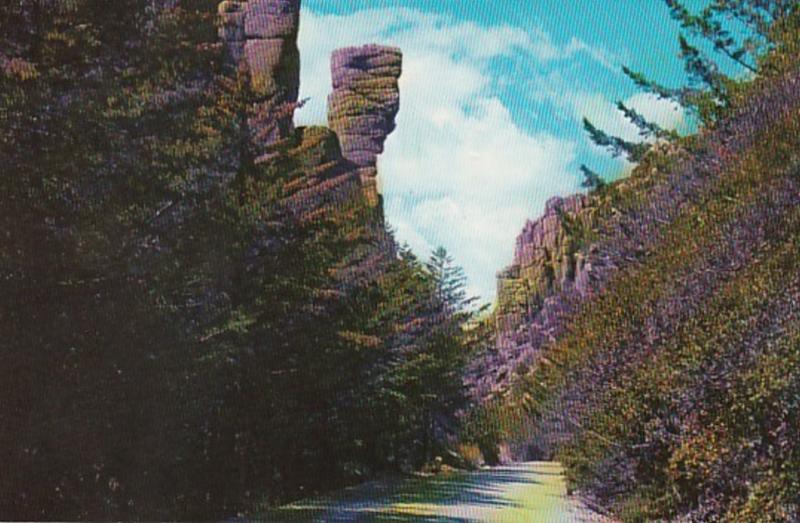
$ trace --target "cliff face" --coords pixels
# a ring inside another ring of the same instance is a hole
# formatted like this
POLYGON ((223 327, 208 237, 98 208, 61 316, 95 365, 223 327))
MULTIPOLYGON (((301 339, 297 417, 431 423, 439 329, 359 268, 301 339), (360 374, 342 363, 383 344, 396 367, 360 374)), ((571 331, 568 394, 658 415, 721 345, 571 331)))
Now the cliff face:
POLYGON ((300 0, 257 0, 242 2, 229 0, 221 3, 218 10, 220 15, 220 36, 225 45, 227 57, 231 66, 245 70, 249 75, 252 90, 256 98, 256 106, 249 122, 251 138, 258 148, 263 149, 290 135, 294 129, 292 120, 299 90, 300 59, 296 41, 299 21, 300 0))
POLYGON ((534 364, 540 353, 541 340, 550 337, 550 333, 544 334, 533 331, 527 321, 542 313, 546 315, 551 311, 557 311, 564 300, 580 300, 589 293, 593 267, 592 258, 593 248, 584 250, 593 215, 593 208, 587 196, 578 194, 566 198, 554 197, 547 202, 542 217, 528 221, 516 241, 513 263, 497 275, 497 305, 494 316, 496 331, 495 349, 476 362, 470 377, 474 390, 479 397, 486 398, 502 393, 519 366, 534 364), (563 296, 556 301, 555 295, 563 296))
POLYGON ((500 335, 497 346, 511 348, 517 341, 507 330, 510 326, 508 319, 519 318, 519 314, 529 314, 539 308, 546 297, 555 292, 573 290, 582 295, 588 291, 588 281, 591 265, 579 248, 576 230, 584 226, 587 214, 587 198, 581 194, 565 198, 555 197, 547 202, 544 213, 541 217, 527 223, 517 239, 513 264, 498 274, 498 331, 500 335))

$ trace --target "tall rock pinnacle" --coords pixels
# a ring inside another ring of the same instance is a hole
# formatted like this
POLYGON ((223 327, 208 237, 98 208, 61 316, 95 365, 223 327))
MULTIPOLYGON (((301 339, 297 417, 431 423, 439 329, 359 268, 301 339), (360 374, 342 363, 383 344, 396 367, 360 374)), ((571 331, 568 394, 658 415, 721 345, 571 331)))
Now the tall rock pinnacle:
POLYGON ((365 193, 374 204, 378 202, 377 181, 377 156, 382 153, 385 140, 395 127, 395 118, 399 109, 399 89, 398 82, 402 67, 402 52, 397 48, 374 45, 339 49, 333 53, 331 64, 333 90, 328 100, 328 125, 339 137, 343 156, 358 167, 365 193))
POLYGON ((299 22, 300 0, 252 0, 246 2, 228 0, 219 4, 220 24, 220 36, 226 47, 227 58, 231 65, 244 69, 249 73, 252 89, 258 100, 254 113, 249 123, 251 138, 258 151, 263 153, 272 144, 290 135, 293 130, 293 112, 298 99, 300 66, 299 51, 297 45, 297 35, 299 22))

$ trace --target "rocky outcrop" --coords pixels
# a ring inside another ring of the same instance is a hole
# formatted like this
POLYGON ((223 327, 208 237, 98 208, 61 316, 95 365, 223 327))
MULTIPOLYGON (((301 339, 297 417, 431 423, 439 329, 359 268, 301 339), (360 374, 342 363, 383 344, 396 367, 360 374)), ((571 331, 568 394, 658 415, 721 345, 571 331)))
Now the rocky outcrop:
POLYGON ((587 196, 575 195, 567 198, 556 197, 549 200, 541 217, 527 223, 517 239, 513 264, 498 274, 498 306, 496 316, 498 336, 497 343, 499 348, 506 349, 519 342, 515 327, 522 318, 536 312, 542 305, 545 298, 557 291, 573 289, 581 295, 587 293, 591 264, 580 248, 585 232, 589 228, 587 208, 587 196))
MULTIPOLYGON (((269 156, 271 146, 292 136, 294 129, 292 120, 298 97, 300 64, 297 40, 300 0, 258 0, 242 1, 226 0, 219 5, 219 36, 223 43, 229 68, 248 73, 257 104, 249 120, 250 136, 258 155, 263 159, 269 156)), ((333 90, 329 98, 329 125, 340 141, 336 155, 327 158, 328 163, 343 160, 349 164, 354 175, 360 179, 366 199, 375 207, 379 201, 377 186, 377 156, 382 153, 385 140, 395 127, 395 118, 399 109, 399 79, 402 67, 402 53, 397 48, 374 45, 339 49, 332 54, 331 69, 333 90)))
POLYGON ((267 154, 270 146, 291 135, 293 128, 293 117, 299 93, 299 51, 297 45, 297 36, 299 21, 300 0, 252 0, 245 2, 228 0, 219 4, 220 24, 220 37, 224 44, 229 65, 245 71, 249 75, 251 87, 257 101, 248 123, 252 139, 259 154, 267 154))
POLYGON ((373 204, 377 203, 378 195, 376 178, 377 174, 377 157, 383 150, 385 140, 395 127, 395 118, 399 109, 399 91, 398 82, 402 67, 402 53, 397 48, 374 45, 338 49, 332 56, 331 67, 333 90, 328 100, 328 117, 329 125, 339 137, 344 157, 356 166, 367 196, 373 204))
POLYGON ((240 73, 248 76, 256 105, 248 118, 248 137, 259 161, 266 161, 274 155, 277 143, 283 145, 288 163, 302 171, 302 176, 291 178, 288 171, 283 202, 287 210, 302 220, 315 220, 332 210, 346 214, 354 212, 351 204, 366 201, 365 214, 337 221, 342 230, 367 238, 362 247, 356 247, 342 267, 342 280, 353 281, 376 274, 385 261, 394 257, 396 245, 384 225, 376 181, 378 156, 388 135, 394 130, 399 104, 398 79, 401 73, 402 56, 399 49, 374 45, 341 49, 333 53, 331 63, 333 90, 329 98, 329 128, 321 127, 294 128, 292 120, 298 99, 300 64, 297 42, 300 0, 260 0, 240 1, 226 0, 219 5, 219 36, 224 46, 227 66, 231 74, 240 73))
POLYGON ((595 249, 591 244, 594 208, 589 197, 579 194, 565 198, 555 197, 549 200, 541 217, 527 222, 517 239, 513 263, 498 274, 497 303, 494 314, 496 340, 494 348, 475 360, 467 376, 475 399, 485 399, 505 394, 509 383, 522 367, 534 364, 540 356, 542 346, 555 335, 562 322, 559 318, 572 304, 579 302, 592 292, 591 285, 595 278, 595 249))

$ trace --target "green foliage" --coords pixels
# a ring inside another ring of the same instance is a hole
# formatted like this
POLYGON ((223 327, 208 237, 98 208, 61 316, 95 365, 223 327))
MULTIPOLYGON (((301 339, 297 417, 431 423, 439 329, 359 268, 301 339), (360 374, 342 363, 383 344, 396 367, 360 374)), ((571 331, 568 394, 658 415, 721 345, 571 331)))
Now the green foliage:
MULTIPOLYGON (((792 521, 798 517, 797 440, 797 319, 795 308, 799 214, 790 204, 777 208, 773 201, 796 184, 798 168, 798 122, 788 109, 741 150, 723 152, 708 143, 709 136, 696 137, 671 161, 660 153, 648 155, 630 178, 593 197, 601 214, 607 204, 616 209, 614 214, 640 212, 652 183, 671 183, 667 173, 679 173, 692 151, 700 151, 722 162, 719 176, 705 178, 706 188, 687 203, 674 220, 665 221, 657 243, 638 260, 616 276, 602 293, 584 304, 565 335, 546 348, 546 359, 520 379, 507 404, 521 404, 535 417, 558 407, 561 392, 581 390, 579 383, 593 384, 563 415, 574 436, 559 454, 574 486, 590 491, 627 521, 671 520, 685 515, 698 520, 743 521, 792 521), (752 216, 768 215, 759 227, 761 241, 733 243, 731 256, 752 253, 734 268, 713 266, 730 238, 756 227, 752 216), (714 281, 690 284, 702 271, 715 277, 714 281)), ((760 97, 784 78, 762 78, 747 86, 747 95, 737 95, 734 109, 768 106, 760 97)), ((790 94, 783 107, 797 108, 790 94)), ((734 127, 732 133, 753 132, 734 127)))
MULTIPOLYGON (((623 66, 623 72, 641 89, 660 98, 674 101, 697 116, 702 124, 710 126, 727 115, 740 97, 747 80, 754 75, 768 73, 776 67, 781 56, 784 63, 791 60, 787 45, 796 33, 799 8, 794 0, 712 0, 700 13, 694 13, 679 0, 665 0, 673 18, 680 23, 685 32, 678 37, 680 52, 689 80, 689 86, 667 87, 651 80, 645 75, 623 66), (730 77, 723 73, 718 63, 686 36, 712 47, 714 54, 727 58, 748 74, 745 78, 730 77)), ((584 118, 584 127, 593 142, 609 150, 614 157, 625 156, 630 162, 639 162, 650 148, 649 144, 629 142, 618 137, 608 135, 584 118)), ((626 118, 638 128, 643 139, 655 139, 676 142, 678 133, 665 131, 619 101, 616 105, 626 118)), ((586 179, 584 187, 594 188, 594 180, 582 166, 586 179)))
POLYGON ((330 160, 332 143, 324 133, 300 131, 260 159, 249 145, 248 127, 253 99, 246 76, 225 77, 215 31, 214 2, 197 0, 170 9, 150 0, 48 2, 25 0, 0 12, 0 156, 7 173, 0 178, 0 288, 8 305, 0 313, 3 361, 0 436, 6 473, 0 475, 0 514, 15 519, 207 519, 227 517, 259 501, 278 502, 424 461, 448 444, 455 429, 455 410, 463 406, 462 368, 475 341, 461 277, 445 256, 425 265, 406 253, 395 261, 387 250, 369 278, 349 278, 347 269, 389 243, 377 212, 353 190, 338 204, 309 210, 297 191, 330 160))
POLYGON ((599 189, 605 186, 606 183, 602 176, 585 165, 583 163, 580 168, 585 180, 582 182, 581 186, 591 191, 599 189))
POLYGON ((632 123, 639 129, 640 136, 644 138, 669 139, 676 139, 678 134, 674 131, 668 131, 664 129, 657 124, 649 121, 642 115, 634 109, 627 106, 620 100, 617 104, 617 109, 632 123))
POLYGON ((624 70, 639 86, 662 97, 673 99, 698 114, 702 122, 710 124, 722 118, 731 106, 732 95, 742 79, 738 77, 729 77, 722 73, 714 58, 706 54, 686 36, 710 46, 715 54, 729 60, 749 76, 764 73, 759 63, 774 50, 779 41, 774 30, 787 22, 797 10, 796 2, 789 0, 714 0, 698 13, 694 13, 679 0, 665 0, 673 18, 680 23, 686 34, 679 35, 680 55, 684 60, 686 70, 693 85, 682 89, 667 89, 647 80, 643 75, 624 70))
POLYGON ((584 118, 583 123, 584 127, 590 138, 596 145, 608 149, 611 153, 613 157, 625 156, 630 162, 636 162, 640 160, 648 148, 648 144, 629 142, 620 138, 608 135, 603 131, 595 127, 588 119, 584 118))

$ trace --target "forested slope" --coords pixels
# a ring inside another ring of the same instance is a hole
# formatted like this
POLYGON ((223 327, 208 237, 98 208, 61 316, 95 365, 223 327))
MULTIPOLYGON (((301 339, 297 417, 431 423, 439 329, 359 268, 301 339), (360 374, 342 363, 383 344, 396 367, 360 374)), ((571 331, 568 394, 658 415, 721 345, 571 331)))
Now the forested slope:
POLYGON ((723 114, 696 134, 650 149, 628 179, 596 189, 579 207, 530 225, 519 239, 517 265, 503 275, 501 290, 507 295, 498 312, 501 344, 480 361, 474 382, 476 393, 485 399, 483 438, 508 436, 518 455, 546 453, 564 461, 572 484, 627 521, 656 520, 797 521, 800 517, 800 411, 800 346, 798 342, 798 234, 800 230, 800 75, 797 60, 797 11, 780 26, 775 47, 760 61, 758 77, 738 83, 723 114), (547 264, 559 264, 562 254, 581 268, 557 279, 547 264), (526 256, 525 242, 534 250, 547 247, 558 256, 526 256), (533 233, 550 229, 550 237, 533 233))

